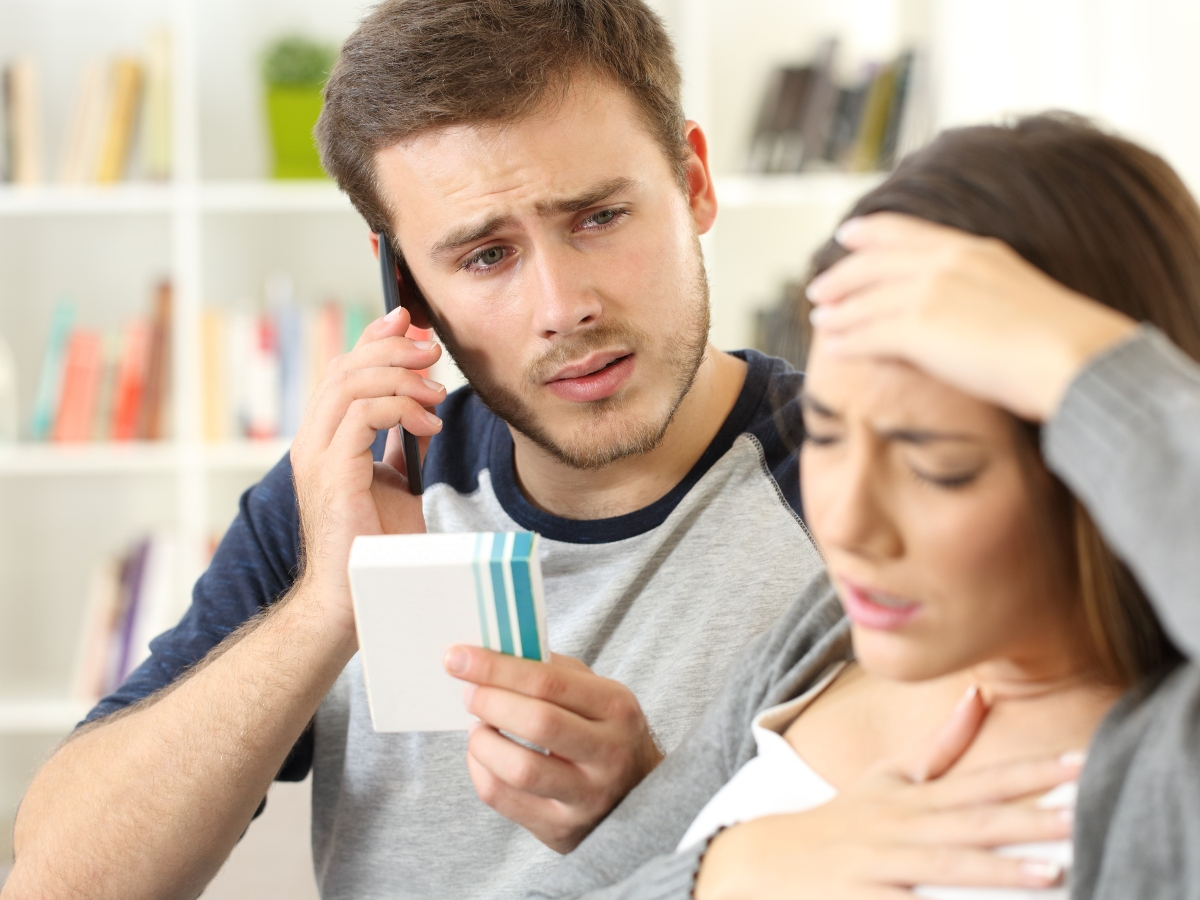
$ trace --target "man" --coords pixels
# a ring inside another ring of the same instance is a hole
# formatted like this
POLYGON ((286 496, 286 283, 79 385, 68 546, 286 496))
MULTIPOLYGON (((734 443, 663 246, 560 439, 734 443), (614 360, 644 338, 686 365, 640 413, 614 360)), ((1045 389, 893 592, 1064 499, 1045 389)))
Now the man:
POLYGON ((258 809, 273 778, 298 779, 313 769, 314 860, 323 897, 515 897, 536 884, 681 738, 716 692, 737 652, 773 620, 821 564, 799 516, 794 397, 799 378, 782 363, 750 352, 731 356, 707 344, 709 298, 697 236, 713 225, 716 206, 703 132, 680 113, 678 71, 660 21, 638 0, 387 0, 349 38, 330 80, 318 133, 327 167, 377 234, 387 234, 419 287, 404 302, 416 324, 432 324, 471 384, 453 396, 416 374, 440 357, 437 343, 407 339, 408 310, 372 323, 355 349, 330 366, 287 459, 248 493, 179 627, 156 640, 152 656, 47 763, 24 799, 16 829, 12 897, 194 897, 215 873, 258 809), (471 684, 463 701, 483 721, 469 734, 375 734, 370 727, 347 581, 347 552, 356 534, 533 529, 541 534, 552 663, 533 663, 473 648, 451 648, 446 668, 471 684), (371 461, 375 432, 400 424, 427 445, 424 497, 410 495, 394 430, 383 462, 371 461))

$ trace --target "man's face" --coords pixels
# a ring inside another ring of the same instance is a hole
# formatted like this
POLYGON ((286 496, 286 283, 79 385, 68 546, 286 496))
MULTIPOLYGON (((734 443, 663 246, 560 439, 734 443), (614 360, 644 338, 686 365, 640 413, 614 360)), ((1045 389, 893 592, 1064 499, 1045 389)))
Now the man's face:
POLYGON ((699 132, 691 140, 702 152, 690 165, 691 195, 683 190, 670 163, 622 91, 598 79, 580 79, 536 114, 514 124, 460 126, 426 133, 380 152, 376 160, 381 190, 394 213, 393 224, 403 254, 426 299, 439 334, 477 393, 497 414, 558 459, 577 468, 595 468, 656 447, 704 357, 709 321, 707 285, 697 237, 715 216, 699 132))

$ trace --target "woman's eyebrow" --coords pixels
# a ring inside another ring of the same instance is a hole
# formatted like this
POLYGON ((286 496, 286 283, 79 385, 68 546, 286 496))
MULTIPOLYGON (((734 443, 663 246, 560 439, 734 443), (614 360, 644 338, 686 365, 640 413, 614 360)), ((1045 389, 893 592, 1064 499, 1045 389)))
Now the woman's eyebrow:
POLYGON ((798 398, 802 409, 811 412, 816 415, 828 418, 838 418, 838 414, 813 396, 807 389, 802 389, 798 398))
POLYGON ((895 428, 878 431, 879 436, 887 440, 920 445, 938 442, 961 442, 978 443, 980 439, 975 435, 963 432, 953 432, 928 429, 908 428, 895 428))

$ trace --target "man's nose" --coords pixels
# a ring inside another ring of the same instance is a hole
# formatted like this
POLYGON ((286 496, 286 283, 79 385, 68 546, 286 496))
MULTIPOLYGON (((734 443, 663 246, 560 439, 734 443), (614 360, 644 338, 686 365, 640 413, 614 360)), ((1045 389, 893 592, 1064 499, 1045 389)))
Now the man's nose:
POLYGON ((602 315, 602 304, 583 254, 569 246, 561 245, 538 249, 526 270, 530 273, 529 289, 533 292, 535 329, 544 337, 550 339, 557 335, 569 335, 580 327, 594 324, 602 315))

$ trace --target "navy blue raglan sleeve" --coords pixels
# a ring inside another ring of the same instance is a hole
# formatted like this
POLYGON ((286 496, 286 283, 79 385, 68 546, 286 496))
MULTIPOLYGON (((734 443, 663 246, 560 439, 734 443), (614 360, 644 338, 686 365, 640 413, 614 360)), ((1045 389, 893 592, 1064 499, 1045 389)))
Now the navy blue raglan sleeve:
POLYGON ((759 406, 747 430, 756 437, 763 449, 766 465, 781 494, 798 519, 804 521, 799 478, 799 451, 804 438, 804 430, 800 399, 803 376, 782 359, 769 357, 752 350, 745 350, 744 355, 754 372, 762 371, 765 382, 759 406))
MULTIPOLYGON (((150 642, 151 656, 130 675, 121 686, 90 711, 84 722, 93 721, 129 706, 173 682, 240 625, 287 593, 297 576, 299 547, 299 520, 289 456, 285 456, 262 480, 242 494, 237 516, 218 547, 209 566, 194 587, 192 603, 178 625, 150 642)), ((301 780, 307 775, 312 755, 312 735, 309 729, 293 749, 278 777, 282 780, 301 780)))

